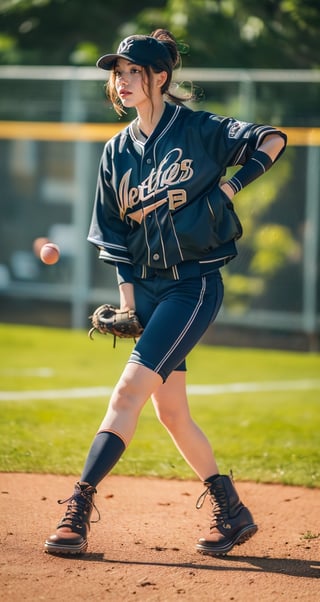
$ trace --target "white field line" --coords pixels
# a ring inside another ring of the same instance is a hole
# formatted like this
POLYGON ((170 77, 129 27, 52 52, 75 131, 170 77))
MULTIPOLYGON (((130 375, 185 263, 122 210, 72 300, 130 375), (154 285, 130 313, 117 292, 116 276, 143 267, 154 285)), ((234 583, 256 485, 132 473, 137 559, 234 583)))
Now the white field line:
POLYGON ((10 368, 0 369, 0 376, 9 376, 17 378, 22 377, 31 377, 48 378, 54 376, 54 370, 50 368, 46 367, 38 367, 40 368, 18 369, 14 368, 10 368))
MULTIPOLYGON (((276 381, 219 384, 195 385, 188 385, 187 390, 189 395, 199 395, 208 396, 224 394, 255 393, 261 392, 307 390, 316 389, 320 389, 320 379, 306 379, 302 380, 276 381)), ((19 401, 39 400, 72 399, 104 397, 111 395, 113 389, 110 387, 89 387, 85 388, 78 388, 24 391, 0 391, 0 401, 19 401)))

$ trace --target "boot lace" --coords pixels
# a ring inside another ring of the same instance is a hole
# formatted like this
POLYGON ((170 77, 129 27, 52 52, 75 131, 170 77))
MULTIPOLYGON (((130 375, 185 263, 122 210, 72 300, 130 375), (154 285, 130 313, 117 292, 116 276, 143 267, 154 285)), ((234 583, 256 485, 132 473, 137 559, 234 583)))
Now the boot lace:
POLYGON ((212 483, 205 483, 206 487, 205 491, 200 495, 196 503, 196 508, 199 509, 202 507, 207 496, 210 495, 210 502, 212 505, 212 519, 210 529, 211 530, 217 527, 221 526, 225 528, 231 528, 228 524, 228 500, 224 488, 216 485, 214 494, 212 491, 212 483))
POLYGON ((97 523, 100 519, 100 513, 92 499, 93 494, 96 493, 96 489, 91 486, 86 487, 86 489, 81 490, 80 486, 77 486, 74 492, 70 497, 63 500, 58 500, 59 505, 60 504, 68 503, 67 509, 60 525, 64 524, 64 526, 72 526, 77 525, 82 522, 84 514, 89 511, 93 507, 97 514, 97 520, 90 520, 90 523, 97 523))

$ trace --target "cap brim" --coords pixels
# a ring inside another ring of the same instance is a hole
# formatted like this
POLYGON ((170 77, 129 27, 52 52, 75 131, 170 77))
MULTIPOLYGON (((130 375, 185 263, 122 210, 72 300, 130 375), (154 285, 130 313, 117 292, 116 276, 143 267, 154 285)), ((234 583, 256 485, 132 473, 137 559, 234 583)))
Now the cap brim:
POLYGON ((107 70, 111 70, 118 59, 123 59, 135 64, 142 66, 146 66, 151 64, 149 59, 140 59, 134 60, 134 58, 124 54, 107 54, 99 58, 96 64, 96 66, 102 69, 107 70))
POLYGON ((117 54, 108 54, 101 57, 100 57, 96 63, 96 66, 102 69, 107 70, 111 70, 115 62, 118 58, 121 58, 121 56, 117 54))
MULTIPOLYGON (((134 60, 123 54, 106 54, 108 55, 104 55, 97 60, 96 66, 102 69, 107 70, 111 70, 113 67, 116 60, 121 59, 121 58, 133 63, 135 62, 134 60)), ((140 62, 136 64, 141 64, 141 60, 140 62)))

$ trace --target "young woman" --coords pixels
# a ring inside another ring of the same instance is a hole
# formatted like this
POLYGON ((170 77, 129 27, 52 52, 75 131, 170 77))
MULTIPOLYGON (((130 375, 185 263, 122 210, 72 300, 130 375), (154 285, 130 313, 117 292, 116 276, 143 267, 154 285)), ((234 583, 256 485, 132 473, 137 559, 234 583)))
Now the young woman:
POLYGON ((116 54, 108 54, 98 59, 97 66, 111 72, 107 91, 117 113, 134 107, 138 117, 105 145, 101 160, 94 210, 88 240, 98 248, 100 259, 115 265, 118 278, 121 310, 135 309, 144 329, 131 354, 111 397, 107 412, 93 441, 80 479, 67 503, 67 510, 56 531, 45 543, 46 552, 57 554, 80 553, 87 549, 87 538, 97 485, 111 470, 130 443, 142 408, 150 396, 159 420, 164 425, 183 457, 206 487, 197 505, 209 494, 213 509, 212 523, 207 533, 198 540, 197 548, 200 552, 213 555, 226 553, 253 535, 257 529, 250 511, 241 502, 230 476, 220 475, 209 441, 190 416, 186 391, 186 357, 216 317, 223 299, 223 286, 219 269, 237 255, 235 240, 241 236, 241 226, 233 209, 231 198, 244 187, 268 170, 284 150, 286 138, 282 132, 270 126, 248 123, 202 111, 191 111, 170 90, 172 73, 180 58, 176 43, 170 32, 158 29, 149 36, 134 35, 122 41, 116 54), (235 176, 222 184, 227 166, 240 165, 235 176))

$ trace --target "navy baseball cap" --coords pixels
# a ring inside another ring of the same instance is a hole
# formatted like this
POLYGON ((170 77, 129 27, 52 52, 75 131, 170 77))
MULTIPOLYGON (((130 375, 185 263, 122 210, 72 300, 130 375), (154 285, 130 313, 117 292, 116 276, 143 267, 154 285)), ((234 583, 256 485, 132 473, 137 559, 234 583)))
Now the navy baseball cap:
POLYGON ((113 67, 117 59, 122 58, 138 65, 145 66, 149 65, 156 68, 161 68, 164 62, 168 67, 172 68, 172 60, 170 54, 165 45, 159 40, 150 36, 139 35, 135 35, 126 38, 121 42, 118 48, 117 53, 104 55, 98 59, 96 66, 105 70, 111 70, 113 67))

